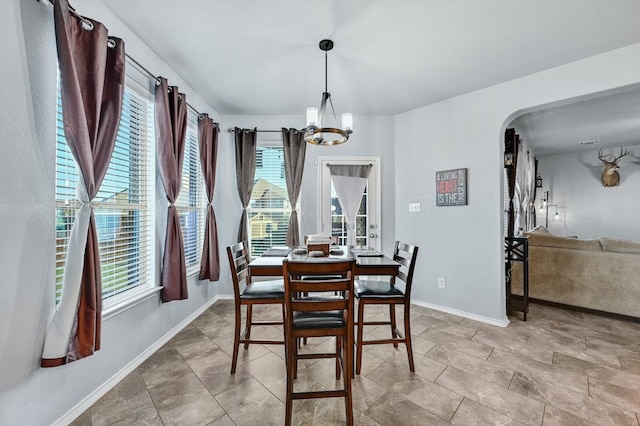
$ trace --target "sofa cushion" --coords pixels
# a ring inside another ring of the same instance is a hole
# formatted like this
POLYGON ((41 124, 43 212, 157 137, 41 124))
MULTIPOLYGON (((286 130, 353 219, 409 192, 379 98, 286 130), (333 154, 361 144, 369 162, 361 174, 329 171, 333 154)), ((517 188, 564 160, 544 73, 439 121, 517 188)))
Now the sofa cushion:
POLYGON ((560 248, 583 250, 602 251, 602 249, 600 241, 596 239, 580 239, 556 236, 549 234, 524 232, 524 235, 529 237, 529 246, 540 246, 560 248))
POLYGON ((626 240, 622 240, 607 238, 600 238, 600 243, 603 251, 608 252, 616 252, 623 253, 640 254, 640 243, 626 240))

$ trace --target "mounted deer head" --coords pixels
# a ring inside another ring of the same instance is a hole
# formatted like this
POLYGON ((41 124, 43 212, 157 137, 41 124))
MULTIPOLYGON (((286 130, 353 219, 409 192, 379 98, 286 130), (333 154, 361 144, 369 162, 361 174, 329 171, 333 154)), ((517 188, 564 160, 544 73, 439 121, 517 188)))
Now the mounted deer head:
POLYGON ((603 156, 602 152, 603 151, 599 149, 598 158, 602 163, 604 167, 603 172, 601 176, 601 181, 604 187, 618 186, 619 182, 620 176, 617 170, 619 168, 618 161, 623 157, 629 154, 628 150, 621 147, 620 150, 620 155, 616 157, 612 160, 608 160, 608 156, 603 156))

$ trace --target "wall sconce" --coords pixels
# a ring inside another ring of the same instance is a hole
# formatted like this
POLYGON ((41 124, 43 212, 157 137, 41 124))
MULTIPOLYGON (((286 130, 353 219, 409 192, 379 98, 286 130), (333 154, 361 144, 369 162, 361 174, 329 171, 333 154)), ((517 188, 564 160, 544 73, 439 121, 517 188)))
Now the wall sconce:
POLYGON ((543 208, 544 209, 546 207, 549 200, 549 191, 547 190, 542 193, 541 200, 541 208, 543 208))
POLYGON ((541 178, 539 171, 538 174, 535 180, 535 184, 536 188, 542 188, 543 186, 543 181, 542 176, 541 178))

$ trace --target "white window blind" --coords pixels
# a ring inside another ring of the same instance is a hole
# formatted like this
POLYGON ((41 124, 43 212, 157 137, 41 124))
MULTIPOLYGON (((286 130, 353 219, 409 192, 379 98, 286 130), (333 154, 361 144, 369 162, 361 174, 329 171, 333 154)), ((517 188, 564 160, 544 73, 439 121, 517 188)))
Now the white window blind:
POLYGON ((284 171, 284 155, 282 146, 258 146, 254 186, 248 211, 249 221, 249 231, 251 242, 251 256, 258 256, 272 246, 286 246, 286 236, 291 210, 287 192, 284 171))
POLYGON ((204 231, 204 220, 205 194, 204 181, 201 168, 198 143, 197 116, 190 111, 185 143, 184 162, 182 172, 182 184, 179 196, 175 204, 178 210, 184 244, 186 265, 188 269, 199 267, 201 257, 204 231))
MULTIPOLYGON (((154 140, 153 101, 151 93, 134 82, 127 71, 127 79, 124 94, 122 115, 112 158, 105 178, 93 203, 101 261, 102 287, 102 299, 108 299, 139 287, 155 285, 152 269, 153 259, 153 213, 154 140)), ((60 90, 58 90, 57 118, 56 161, 56 304, 60 297, 69 236, 78 206, 75 195, 78 177, 75 161, 66 143, 63 129, 60 90)))

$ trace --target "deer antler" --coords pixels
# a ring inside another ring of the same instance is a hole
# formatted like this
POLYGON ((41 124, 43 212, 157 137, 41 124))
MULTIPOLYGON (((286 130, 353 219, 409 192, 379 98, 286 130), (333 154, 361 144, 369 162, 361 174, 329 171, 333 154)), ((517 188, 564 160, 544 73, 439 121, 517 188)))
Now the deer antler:
POLYGON ((598 159, 604 163, 607 164, 613 165, 617 165, 617 162, 623 157, 629 154, 629 153, 628 149, 623 149, 621 146, 620 151, 620 155, 616 157, 615 156, 613 160, 607 160, 608 156, 603 156, 602 151, 602 149, 599 150, 598 155, 598 159))
POLYGON ((614 158, 613 162, 617 164, 618 160, 625 156, 629 154, 629 153, 628 149, 623 149, 621 146, 620 151, 620 155, 614 158))

